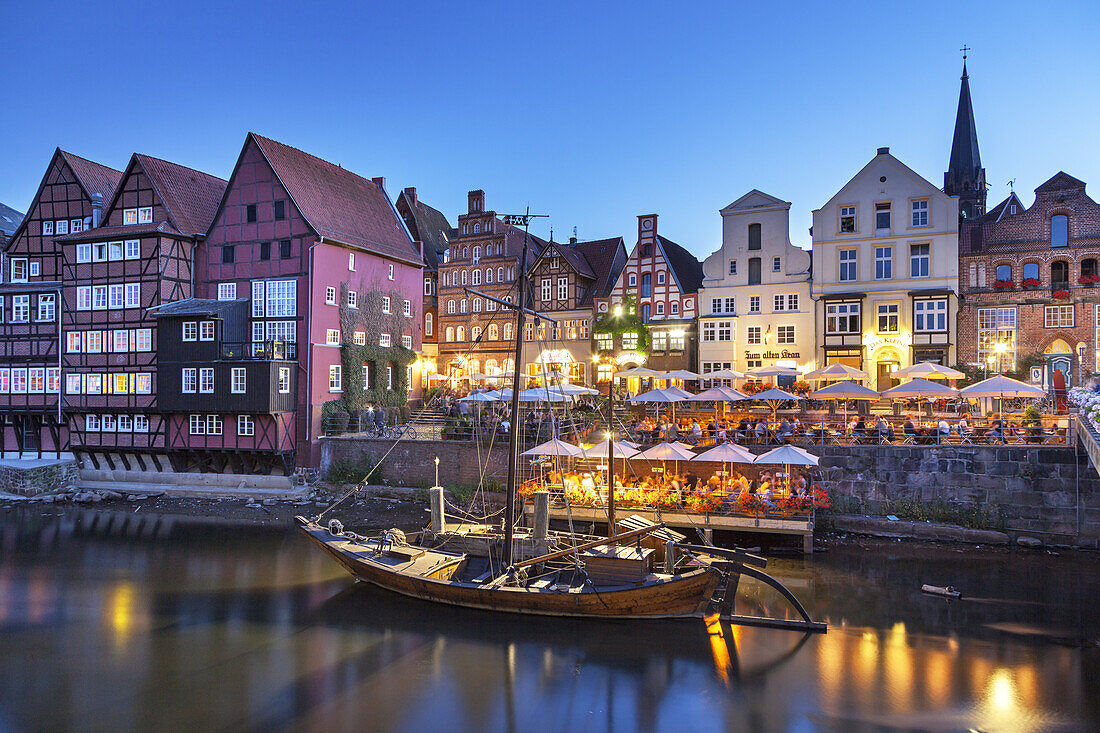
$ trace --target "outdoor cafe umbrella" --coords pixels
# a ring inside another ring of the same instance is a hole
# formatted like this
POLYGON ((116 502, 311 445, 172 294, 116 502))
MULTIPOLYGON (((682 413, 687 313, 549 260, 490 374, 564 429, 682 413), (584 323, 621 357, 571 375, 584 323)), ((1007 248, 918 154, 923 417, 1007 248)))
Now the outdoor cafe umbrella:
POLYGON ((493 402, 500 401, 501 397, 497 392, 482 392, 480 393, 473 393, 458 400, 460 402, 493 402))
POLYGON ((427 377, 428 381, 446 381, 450 378, 446 375, 437 373, 433 373, 427 377))
POLYGON ((681 380, 689 380, 694 381, 702 378, 699 374, 684 369, 658 373, 654 378, 669 381, 678 379, 681 380))
POLYGON ((659 375, 660 373, 654 370, 644 367, 639 366, 615 373, 614 376, 618 378, 627 377, 653 377, 659 375))
POLYGON ((854 382, 839 381, 809 394, 809 399, 822 400, 844 400, 844 419, 847 423, 847 400, 860 400, 875 401, 881 398, 879 393, 869 388, 854 382))
POLYGON ((526 456, 549 456, 572 457, 580 456, 582 452, 581 448, 558 439, 553 439, 523 452, 521 455, 526 456))
MULTIPOLYGON (((591 446, 580 446, 580 452, 579 457, 590 459, 598 459, 607 458, 609 453, 609 441, 605 440, 591 446)), ((616 458, 630 458, 636 455, 638 451, 620 442, 616 442, 614 446, 614 454, 616 458)))
POLYGON ((963 379, 966 375, 962 372, 930 361, 926 361, 903 368, 895 370, 891 375, 894 379, 907 378, 938 379, 946 380, 963 379))
POLYGON ((1046 396, 1046 391, 1041 388, 1002 375, 998 375, 959 390, 960 397, 975 398, 1040 398, 1046 396))
POLYGON ((660 404, 669 404, 673 405, 683 399, 680 395, 670 393, 669 390, 654 389, 630 398, 629 402, 634 403, 653 403, 657 404, 657 416, 659 419, 660 413, 660 404))
POLYGON ((598 391, 581 385, 563 384, 558 385, 553 385, 548 388, 551 392, 557 392, 568 396, 583 395, 599 395, 598 391))
POLYGON ((726 473, 725 464, 734 464, 739 463, 746 464, 754 462, 755 456, 745 448, 739 445, 731 443, 724 443, 716 446, 696 456, 691 460, 697 461, 722 463, 722 474, 726 473))
POLYGON ((756 457, 754 464, 763 465, 783 465, 789 482, 791 465, 814 466, 819 466, 819 458, 796 446, 784 445, 756 457))
POLYGON ((868 373, 838 362, 811 371, 804 375, 804 379, 811 381, 838 380, 861 380, 870 378, 868 373))
POLYGON ((721 403, 726 402, 733 402, 748 399, 748 397, 740 392, 732 388, 719 385, 708 389, 700 393, 690 396, 688 400, 698 402, 715 401, 715 424, 717 428, 721 403))
POLYGON ((717 371, 705 373, 699 376, 702 379, 728 379, 733 380, 745 378, 746 374, 730 369, 723 369, 717 371))
POLYGON ((791 367, 787 367, 774 364, 766 366, 753 367, 746 370, 746 376, 757 378, 776 377, 798 377, 798 369, 791 367))
POLYGON ((934 399, 945 399, 960 394, 957 389, 921 378, 916 378, 881 392, 882 397, 897 399, 928 397, 934 399))
MULTIPOLYGON (((695 456, 694 452, 684 444, 679 443, 662 442, 632 456, 631 460, 655 460, 663 462, 671 460, 677 464, 681 460, 692 460, 695 456)), ((678 465, 674 465, 674 470, 678 473, 678 465)))
POLYGON ((542 402, 557 403, 566 401, 570 398, 559 392, 553 390, 542 388, 533 388, 519 391, 519 402, 542 402))
POLYGON ((773 423, 774 421, 776 412, 780 403, 789 400, 798 400, 802 399, 801 397, 781 389, 774 387, 751 396, 750 400, 767 402, 773 413, 773 423))

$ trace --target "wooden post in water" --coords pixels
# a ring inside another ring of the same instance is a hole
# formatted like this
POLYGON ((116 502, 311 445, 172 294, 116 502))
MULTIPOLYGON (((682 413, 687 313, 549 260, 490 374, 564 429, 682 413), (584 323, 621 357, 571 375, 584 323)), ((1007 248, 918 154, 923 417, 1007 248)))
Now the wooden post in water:
POLYGON ((430 489, 430 506, 431 528, 433 533, 441 533, 445 531, 445 518, 443 488, 440 486, 435 486, 430 489))
POLYGON ((608 407, 607 420, 608 434, 607 438, 608 448, 608 485, 607 489, 608 495, 608 538, 614 538, 616 534, 615 517, 615 478, 614 455, 614 427, 613 422, 614 371, 608 385, 608 407))
POLYGON ((549 492, 545 490, 534 491, 533 498, 533 539, 536 541, 546 541, 548 534, 549 510, 549 492))

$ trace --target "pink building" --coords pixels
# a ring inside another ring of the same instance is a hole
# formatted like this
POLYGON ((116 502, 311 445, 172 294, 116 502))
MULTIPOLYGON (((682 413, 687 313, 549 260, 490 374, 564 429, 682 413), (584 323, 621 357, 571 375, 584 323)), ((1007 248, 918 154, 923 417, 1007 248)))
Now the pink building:
POLYGON ((368 402, 387 403, 398 401, 398 391, 418 389, 418 371, 407 366, 422 345, 423 261, 420 244, 415 242, 385 191, 382 178, 369 179, 287 145, 249 133, 207 237, 196 251, 196 298, 220 300, 249 299, 249 344, 258 351, 273 343, 293 343, 298 385, 293 419, 295 462, 301 468, 319 464, 322 404, 344 397, 345 386, 363 387, 368 402), (354 365, 356 373, 345 373, 355 346, 372 357, 354 365))

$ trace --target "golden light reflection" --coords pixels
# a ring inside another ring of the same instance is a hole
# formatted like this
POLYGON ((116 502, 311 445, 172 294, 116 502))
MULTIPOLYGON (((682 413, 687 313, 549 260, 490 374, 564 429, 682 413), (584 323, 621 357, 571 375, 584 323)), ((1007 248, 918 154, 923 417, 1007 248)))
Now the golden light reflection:
POLYGON ((912 707, 912 700, 914 669, 913 651, 908 645, 906 628, 903 622, 898 622, 891 629, 885 642, 884 659, 888 685, 890 706, 896 712, 908 712, 912 707))
POLYGON ((723 632, 719 614, 715 613, 709 615, 704 618, 710 643, 717 676, 722 683, 728 686, 729 682, 729 672, 731 665, 729 650, 726 641, 723 636, 723 632))
POLYGON ((938 708, 943 708, 948 704, 951 690, 952 664, 949 655, 945 652, 937 650, 927 650, 925 654, 924 685, 924 693, 931 706, 938 708))
POLYGON ((868 630, 862 634, 857 646, 857 652, 854 667, 854 681, 861 700, 868 700, 877 687, 876 680, 876 670, 879 657, 879 640, 877 634, 873 631, 868 630))
POLYGON ((1003 667, 995 670, 989 680, 985 697, 985 703, 992 712, 1003 713, 1011 711, 1015 704, 1016 698, 1014 681, 1010 672, 1003 667))
POLYGON ((825 709, 838 709, 841 702, 840 695, 840 688, 844 667, 844 648, 850 636, 835 631, 820 637, 817 644, 818 658, 818 676, 822 701, 825 709))
POLYGON ((130 582, 122 582, 115 586, 108 599, 109 609, 109 617, 115 640, 116 646, 125 646, 134 627, 134 588, 130 582))

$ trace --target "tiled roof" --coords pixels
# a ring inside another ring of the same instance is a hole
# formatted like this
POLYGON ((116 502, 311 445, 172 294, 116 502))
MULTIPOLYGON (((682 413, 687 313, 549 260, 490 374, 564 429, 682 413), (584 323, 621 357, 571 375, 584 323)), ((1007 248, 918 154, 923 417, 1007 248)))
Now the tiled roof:
POLYGON ((168 222, 155 222, 150 224, 130 225, 124 225, 109 227, 101 227, 85 230, 81 232, 55 237, 54 242, 65 243, 83 242, 113 238, 122 239, 132 239, 139 236, 165 234, 179 234, 178 230, 168 222))
POLYGON ((143 168, 168 212, 169 219, 181 234, 206 234, 226 188, 227 181, 197 170, 147 155, 135 154, 135 158, 143 168))
MULTIPOLYGON (((505 227, 505 253, 521 258, 524 242, 524 233, 523 229, 510 225, 498 224, 505 227)), ((541 252, 549 243, 533 234, 529 234, 530 246, 526 262, 528 270, 533 267, 541 252)))
POLYGON ((0 234, 6 236, 10 236, 18 227, 23 218, 23 214, 0 202, 0 234))
POLYGON ((626 253, 622 237, 615 237, 606 239, 578 242, 575 246, 576 250, 583 254, 595 275, 597 282, 592 291, 592 297, 602 298, 607 296, 625 265, 626 253))
POLYGON ((352 172, 297 149, 255 134, 250 133, 302 215, 318 235, 385 256, 420 265, 422 260, 381 186, 352 172))
POLYGON ((442 253, 448 246, 449 239, 454 236, 454 229, 443 213, 421 201, 419 197, 413 198, 402 191, 398 198, 411 214, 412 218, 410 229, 413 236, 424 244, 424 259, 427 266, 433 270, 437 269, 442 253))
POLYGON ((546 254, 551 246, 553 246, 553 252, 563 257, 572 269, 580 275, 592 279, 596 279, 596 272, 592 267, 583 252, 576 249, 568 244, 558 243, 551 240, 543 250, 540 257, 546 254))
POLYGON ((1078 179, 1063 172, 1059 172, 1047 181, 1035 189, 1037 193, 1042 192, 1046 192, 1079 189, 1086 186, 1085 182, 1078 179))
POLYGON ((244 299, 236 300, 225 300, 190 298, 163 305, 154 311, 154 316, 158 318, 196 315, 217 316, 223 316, 233 311, 246 306, 248 301, 244 299))
POLYGON ((689 252, 685 248, 660 235, 656 236, 676 277, 682 294, 689 294, 696 293, 702 284, 703 276, 702 264, 689 252))
POLYGON ((59 149, 59 152, 88 194, 98 193, 102 195, 104 203, 110 200, 122 176, 122 172, 102 165, 59 149))

